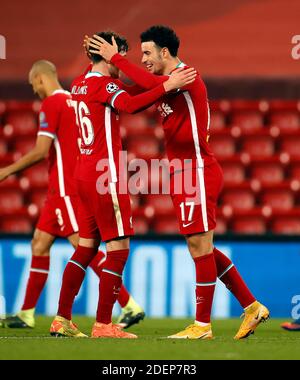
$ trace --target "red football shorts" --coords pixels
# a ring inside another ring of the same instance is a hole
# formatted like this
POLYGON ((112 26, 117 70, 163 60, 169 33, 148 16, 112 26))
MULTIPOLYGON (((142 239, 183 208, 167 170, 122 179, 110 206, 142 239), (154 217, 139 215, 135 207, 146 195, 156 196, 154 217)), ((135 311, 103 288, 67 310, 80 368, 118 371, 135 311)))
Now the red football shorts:
POLYGON ((171 182, 171 195, 180 227, 180 231, 183 235, 187 235, 206 232, 215 229, 216 225, 216 211, 218 198, 223 186, 223 175, 221 167, 217 162, 203 168, 190 169, 180 172, 176 172, 172 175, 171 182))
POLYGON ((110 186, 111 192, 103 195, 98 193, 96 189, 95 182, 91 182, 78 180, 77 185, 78 194, 80 199, 78 209, 79 236, 82 238, 93 239, 99 239, 103 241, 108 241, 128 236, 132 236, 134 233, 132 225, 132 218, 130 198, 128 194, 121 194, 117 191, 116 184, 111 184, 110 186))
POLYGON ((78 198, 77 196, 71 196, 59 197, 47 197, 44 206, 42 210, 36 227, 40 230, 48 233, 54 236, 61 237, 67 237, 73 234, 78 232, 78 227, 76 215, 77 212, 78 198))

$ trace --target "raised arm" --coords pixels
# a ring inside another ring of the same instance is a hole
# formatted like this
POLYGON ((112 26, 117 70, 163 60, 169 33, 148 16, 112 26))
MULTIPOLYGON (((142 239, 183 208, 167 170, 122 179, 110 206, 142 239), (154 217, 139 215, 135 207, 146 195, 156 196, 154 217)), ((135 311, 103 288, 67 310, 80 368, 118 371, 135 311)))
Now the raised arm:
POLYGON ((109 43, 104 39, 94 34, 93 38, 88 38, 86 35, 84 42, 85 46, 90 46, 90 52, 101 55, 106 61, 112 63, 117 67, 127 76, 134 82, 141 87, 145 89, 151 89, 157 86, 167 80, 169 76, 157 76, 148 72, 145 70, 127 60, 125 57, 118 53, 118 48, 114 38, 112 38, 112 44, 109 43))
POLYGON ((114 93, 109 95, 106 99, 107 102, 110 103, 113 108, 130 113, 134 113, 142 110, 150 106, 167 92, 168 92, 193 82, 195 77, 194 72, 188 72, 182 69, 177 71, 177 73, 171 77, 166 77, 168 78, 164 83, 160 84, 154 88, 141 94, 135 96, 131 96, 125 91, 121 89, 115 84, 115 89, 114 93))

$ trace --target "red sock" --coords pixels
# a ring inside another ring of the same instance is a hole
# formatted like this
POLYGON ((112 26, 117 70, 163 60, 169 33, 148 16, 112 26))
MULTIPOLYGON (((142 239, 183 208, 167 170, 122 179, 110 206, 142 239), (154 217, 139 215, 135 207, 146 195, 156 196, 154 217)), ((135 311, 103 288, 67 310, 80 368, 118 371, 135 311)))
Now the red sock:
POLYGON ((27 285, 26 293, 22 310, 26 310, 30 309, 35 308, 38 301, 40 295, 44 287, 48 277, 50 262, 50 256, 32 256, 32 261, 31 266, 30 273, 27 285))
POLYGON ((217 268, 217 273, 219 278, 225 285, 234 295, 240 303, 243 308, 245 308, 251 304, 256 300, 252 294, 234 265, 229 258, 220 251, 214 247, 214 252, 215 260, 217 268))
POLYGON ((128 303, 130 298, 130 294, 129 293, 123 284, 122 284, 119 295, 117 299, 118 303, 120 304, 121 308, 124 308, 128 303))
POLYGON ((214 257, 213 253, 207 255, 195 258, 194 259, 196 271, 196 321, 204 323, 210 323, 211 312, 213 299, 217 276, 217 271, 214 257))
POLYGON ((100 251, 99 250, 97 254, 89 265, 89 266, 97 275, 100 279, 100 277, 102 271, 103 265, 105 261, 106 257, 104 252, 100 251))
MULTIPOLYGON (((100 251, 98 253, 93 260, 89 265, 98 276, 100 278, 103 266, 105 262, 106 257, 104 252, 100 251)), ((122 308, 126 306, 129 300, 130 296, 130 295, 122 283, 118 299, 117 300, 122 308)))
POLYGON ((75 252, 72 257, 69 261, 64 271, 62 285, 60 295, 58 312, 57 314, 71 321, 72 315, 72 308, 75 298, 79 291, 82 283, 85 276, 86 269, 97 253, 97 248, 89 248, 81 246, 78 246, 75 252))
POLYGON ((111 323, 112 311, 114 305, 119 295, 120 290, 122 283, 122 276, 125 265, 129 254, 129 250, 120 250, 118 251, 114 251, 108 252, 106 261, 104 263, 100 278, 99 295, 99 299, 97 313, 97 322, 107 324, 111 323))

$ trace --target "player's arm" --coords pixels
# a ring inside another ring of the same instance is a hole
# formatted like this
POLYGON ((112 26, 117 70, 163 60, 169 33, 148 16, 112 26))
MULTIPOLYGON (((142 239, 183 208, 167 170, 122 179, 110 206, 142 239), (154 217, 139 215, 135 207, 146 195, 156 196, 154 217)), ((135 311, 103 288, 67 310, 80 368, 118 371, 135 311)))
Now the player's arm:
POLYGON ((111 63, 117 67, 127 76, 134 82, 141 87, 145 89, 151 89, 157 86, 167 80, 168 76, 157 76, 148 72, 136 65, 128 61, 125 57, 118 53, 118 48, 113 36, 112 41, 112 45, 104 39, 94 34, 93 38, 88 38, 85 35, 85 46, 89 45, 88 46, 94 50, 88 50, 92 53, 98 54, 102 56, 106 61, 111 63))
POLYGON ((178 88, 186 85, 194 81, 195 76, 194 72, 188 72, 187 70, 181 69, 182 70, 177 70, 176 74, 166 78, 168 78, 164 83, 160 84, 154 88, 141 94, 134 96, 130 96, 127 92, 122 89, 119 90, 114 93, 109 100, 112 107, 120 111, 124 111, 130 113, 134 113, 142 110, 147 107, 151 105, 166 93, 174 90, 178 88))
POLYGON ((2 181, 11 175, 21 171, 37 163, 46 158, 49 152, 53 139, 47 136, 38 136, 36 142, 35 146, 30 152, 26 154, 16 162, 6 167, 0 169, 0 181, 2 181))

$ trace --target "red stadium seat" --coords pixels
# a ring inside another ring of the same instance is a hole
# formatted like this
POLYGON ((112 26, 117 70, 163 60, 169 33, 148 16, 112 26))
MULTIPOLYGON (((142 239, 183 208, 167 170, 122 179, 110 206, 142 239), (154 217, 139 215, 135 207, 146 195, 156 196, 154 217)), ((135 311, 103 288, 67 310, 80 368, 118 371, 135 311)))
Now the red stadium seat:
POLYGON ((133 220, 133 224, 134 230, 136 234, 145 234, 149 232, 149 223, 147 219, 148 218, 142 217, 134 217, 133 220))
POLYGON ((0 156, 1 158, 6 156, 8 150, 7 145, 7 143, 3 140, 1 138, 0 143, 0 156))
POLYGON ((229 190, 225 191, 222 197, 222 205, 225 206, 229 206, 235 211, 244 211, 249 210, 253 208, 255 204, 255 197, 251 190, 244 190, 232 189, 234 190, 229 190))
POLYGON ((258 159, 263 159, 267 157, 271 157, 274 153, 274 145, 272 137, 268 136, 253 136, 246 138, 245 138, 242 144, 242 150, 250 155, 251 158, 258 159))
POLYGON ((279 217, 274 220, 271 227, 271 231, 276 234, 293 235, 299 235, 300 233, 300 221, 299 217, 295 217, 291 216, 291 217, 286 216, 284 217, 279 217))
POLYGON ((0 189, 0 214, 12 214, 15 212, 20 211, 23 207, 23 198, 22 194, 20 190, 12 190, 0 189))
POLYGON ((225 234, 227 231, 227 223, 225 219, 220 217, 219 218, 218 216, 217 221, 216 227, 214 232, 217 234, 225 234))
POLYGON ((295 111, 300 110, 300 102, 296 100, 271 100, 269 103, 269 110, 271 113, 277 111, 295 111))
POLYGON ((296 180, 300 181, 300 163, 298 163, 293 165, 292 166, 290 172, 290 178, 296 180))
POLYGON ((0 228, 1 232, 10 233, 30 233, 33 231, 33 227, 31 223, 30 219, 26 218, 27 217, 13 216, 7 216, 2 220, 0 224, 0 228))
POLYGON ((121 126, 125 128, 127 136, 128 135, 134 135, 139 134, 149 129, 149 121, 145 113, 139 113, 134 115, 130 115, 125 113, 122 113, 120 118, 121 122, 121 126))
POLYGON ((300 159, 300 136, 291 136, 287 137, 283 137, 282 139, 281 146, 281 151, 289 154, 289 155, 292 159, 297 158, 295 159, 300 159))
POLYGON ((179 225, 176 217, 174 216, 164 216, 166 217, 161 217, 157 219, 155 219, 153 224, 153 228, 156 233, 163 234, 175 234, 179 233, 179 225))
POLYGON ((261 235, 266 233, 266 226, 265 221, 263 217, 255 216, 248 216, 244 217, 235 217, 233 222, 232 225, 232 230, 234 233, 241 234, 250 234, 261 235))
POLYGON ((153 137, 145 137, 137 135, 136 136, 132 136, 128 138, 127 144, 127 148, 130 153, 133 153, 136 158, 145 159, 145 160, 149 160, 152 158, 158 158, 160 155, 160 149, 159 142, 156 137, 152 136, 153 137))
POLYGON ((29 201, 31 203, 37 206, 40 211, 43 208, 45 201, 47 193, 47 188, 43 189, 35 189, 30 192, 29 201))
POLYGON ((245 175, 244 166, 240 163, 234 163, 226 162, 226 161, 222 163, 222 167, 223 171, 224 179, 225 186, 241 184, 245 179, 245 175))
POLYGON ((155 215, 156 217, 162 215, 174 215, 175 212, 174 209, 173 203, 170 195, 166 194, 166 195, 162 194, 154 195, 150 194, 146 196, 146 207, 151 207, 154 209, 155 215))
POLYGON ((35 114, 31 111, 12 111, 6 115, 6 125, 4 128, 4 133, 7 137, 35 135, 37 132, 37 118, 35 114), (8 127, 11 126, 12 128, 8 127))
POLYGON ((48 167, 46 162, 42 162, 37 165, 30 168, 23 172, 23 178, 25 178, 28 180, 28 184, 29 188, 40 187, 46 187, 48 184, 48 167))
POLYGON ((257 180, 263 185, 274 185, 278 184, 283 181, 284 177, 284 170, 281 164, 277 163, 259 163, 253 165, 251 170, 252 178, 257 180))
POLYGON ((213 152, 216 156, 217 158, 221 159, 225 159, 230 157, 234 155, 235 153, 235 141, 233 137, 229 136, 224 136, 212 135, 210 141, 210 146, 213 152))
POLYGON ((243 135, 254 134, 257 132, 262 130, 264 125, 263 116, 260 111, 250 110, 246 111, 236 111, 232 116, 231 121, 231 125, 239 127, 243 135))
MULTIPOLYGON (((17 179, 16 175, 12 175, 10 176, 4 180, 5 181, 0 182, 0 189, 4 189, 11 190, 19 190, 20 186, 19 187, 19 182, 17 179)), ((1 194, 1 190, 0 190, 0 194, 1 194)))
POLYGON ((17 139, 14 143, 14 151, 18 153, 20 155, 24 155, 26 154, 35 146, 36 140, 34 137, 24 137, 17 139))
POLYGON ((291 111, 287 110, 285 111, 277 111, 273 112, 270 116, 270 124, 279 128, 280 131, 284 133, 292 133, 299 132, 300 130, 300 121, 299 112, 297 111, 291 111))
POLYGON ((289 190, 273 189, 275 190, 270 190, 265 192, 262 197, 262 201, 263 205, 269 206, 275 211, 280 211, 289 210, 293 208, 294 204, 294 198, 293 193, 289 190))
POLYGON ((210 117, 210 129, 212 133, 216 131, 222 131, 226 127, 226 123, 224 114, 220 111, 212 111, 210 117))

